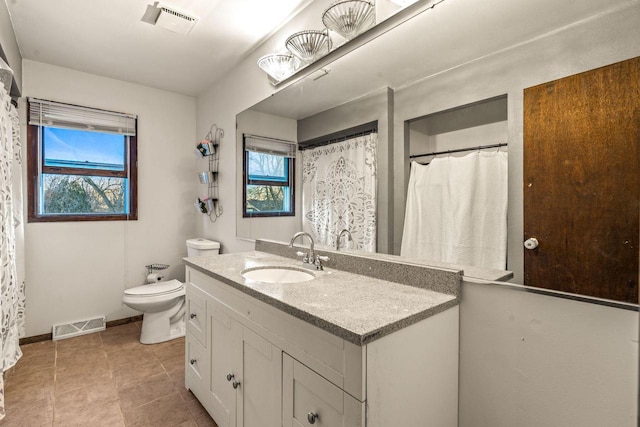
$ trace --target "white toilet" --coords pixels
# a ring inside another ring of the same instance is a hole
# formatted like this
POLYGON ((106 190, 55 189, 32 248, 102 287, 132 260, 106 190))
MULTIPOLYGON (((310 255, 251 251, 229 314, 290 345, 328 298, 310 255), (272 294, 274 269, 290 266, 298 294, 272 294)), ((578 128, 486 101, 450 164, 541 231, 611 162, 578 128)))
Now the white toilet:
MULTIPOLYGON (((143 313, 143 321, 141 331, 140 342, 144 344, 152 344, 166 341, 185 336, 185 288, 184 284, 174 279, 126 289, 123 298, 124 304, 143 313)), ((220 243, 200 238, 186 240, 188 256, 218 256, 220 243)))

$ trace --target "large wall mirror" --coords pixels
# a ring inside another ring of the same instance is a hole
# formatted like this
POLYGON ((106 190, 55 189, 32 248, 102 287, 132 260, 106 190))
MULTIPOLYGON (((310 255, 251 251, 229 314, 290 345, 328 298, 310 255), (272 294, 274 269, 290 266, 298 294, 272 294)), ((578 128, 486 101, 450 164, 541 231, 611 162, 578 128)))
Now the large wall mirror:
MULTIPOLYGON (((301 143, 371 122, 377 123, 377 252, 400 255, 412 155, 504 143, 508 146, 488 150, 508 152, 507 252, 505 270, 513 272, 512 282, 525 284, 525 240, 531 236, 525 228, 524 184, 525 178, 525 90, 552 81, 602 67, 638 56, 639 46, 615 28, 633 28, 633 17, 626 18, 624 0, 611 3, 576 2, 570 7, 558 7, 557 2, 546 0, 530 4, 505 0, 493 0, 481 3, 470 1, 444 1, 435 8, 416 8, 416 15, 328 64, 321 70, 291 84, 237 116, 237 134, 238 160, 237 189, 242 195, 242 143, 244 133, 301 143)), ((295 216, 276 218, 237 218, 237 237, 247 239, 266 238, 287 241, 301 228, 300 190, 302 185, 298 167, 295 172, 295 216)), ((634 290, 623 297, 591 295, 631 303, 637 292, 638 218, 630 225, 626 245, 634 245, 636 269, 634 290)), ((634 194, 630 203, 637 208, 638 195, 634 194)), ((636 140, 630 155, 638 156, 636 140)), ((556 275, 563 266, 555 266, 556 275)), ((419 2, 425 6, 433 2, 419 2)))

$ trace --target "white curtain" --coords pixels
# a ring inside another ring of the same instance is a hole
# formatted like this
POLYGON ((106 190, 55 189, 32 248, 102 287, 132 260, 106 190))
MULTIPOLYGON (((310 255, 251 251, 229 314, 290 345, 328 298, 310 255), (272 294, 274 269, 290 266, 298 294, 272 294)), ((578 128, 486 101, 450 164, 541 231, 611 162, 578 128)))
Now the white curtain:
POLYGON ((412 162, 407 199, 401 255, 414 258, 495 269, 506 269, 507 239, 507 170, 508 156, 506 152, 475 152, 462 157, 434 158, 428 166, 412 162))
POLYGON ((25 304, 24 281, 24 236, 22 206, 22 162, 18 115, 5 88, 0 85, 0 263, 0 314, 1 318, 0 345, 0 419, 4 418, 4 389, 3 372, 12 367, 22 355, 19 345, 19 337, 24 336, 24 314, 25 304))
POLYGON ((337 234, 345 228, 351 232, 353 241, 343 241, 345 247, 372 252, 376 251, 376 191, 377 187, 376 160, 377 132, 304 151, 303 156, 303 185, 302 192, 303 215, 302 220, 303 230, 311 235, 316 243, 329 246, 335 246, 337 234))

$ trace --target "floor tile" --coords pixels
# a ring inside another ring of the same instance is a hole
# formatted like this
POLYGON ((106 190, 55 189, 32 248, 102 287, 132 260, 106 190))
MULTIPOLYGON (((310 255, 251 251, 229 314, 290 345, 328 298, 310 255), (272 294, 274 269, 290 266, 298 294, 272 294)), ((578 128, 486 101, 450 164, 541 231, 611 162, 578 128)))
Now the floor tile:
POLYGON ((58 421, 64 419, 72 419, 74 414, 82 412, 86 409, 112 402, 117 401, 118 397, 117 389, 114 381, 106 381, 101 383, 95 383, 89 386, 56 395, 55 402, 55 420, 58 421))
POLYGON ((118 387, 118 393, 122 409, 125 410, 138 407, 170 394, 177 394, 177 390, 166 373, 162 373, 139 381, 118 387))
POLYGON ((7 415, 0 423, 1 427, 79 426, 96 427, 148 426, 159 427, 217 427, 204 408, 184 385, 184 338, 152 345, 144 345, 139 342, 140 322, 109 328, 105 331, 53 342, 49 341, 29 344, 21 347, 25 356, 10 371, 5 373, 5 400, 7 415))
POLYGON ((107 359, 112 369, 114 369, 122 366, 134 364, 142 360, 158 360, 154 351, 150 346, 134 346, 122 351, 117 351, 107 352, 107 359))
POLYGON ((123 412, 125 419, 125 423, 127 427, 143 427, 177 426, 192 419, 191 415, 182 399, 175 393, 163 397, 147 404, 134 408, 127 409, 123 408, 123 412))
POLYGON ((32 353, 27 356, 23 356, 14 366, 11 372, 7 377, 24 374, 45 369, 50 369, 54 367, 56 358, 55 351, 47 352, 32 353))
POLYGON ((136 361, 135 363, 123 365, 113 369, 113 376, 118 386, 120 386, 144 379, 164 372, 163 366, 158 360, 153 359, 151 360, 144 360, 136 361))
POLYGON ((114 401, 98 405, 90 405, 79 409, 72 413, 66 414, 59 417, 57 413, 53 425, 56 427, 87 427, 91 426, 110 427, 125 427, 124 420, 118 401, 114 401))
POLYGON ((105 382, 112 379, 112 373, 107 364, 103 365, 102 364, 91 367, 85 367, 76 369, 72 368, 57 369, 56 372, 55 393, 59 394, 105 382))
POLYGON ((184 338, 179 338, 166 342, 154 345, 153 348, 155 352, 158 359, 162 362, 173 360, 179 357, 185 358, 185 342, 184 338))

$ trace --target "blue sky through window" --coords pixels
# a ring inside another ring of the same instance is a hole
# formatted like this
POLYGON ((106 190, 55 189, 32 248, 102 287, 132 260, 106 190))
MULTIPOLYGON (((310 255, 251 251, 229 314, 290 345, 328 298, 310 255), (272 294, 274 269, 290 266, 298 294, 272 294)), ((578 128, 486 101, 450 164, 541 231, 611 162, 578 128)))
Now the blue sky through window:
POLYGON ((45 165, 49 166, 72 167, 79 167, 95 169, 124 170, 125 156, 125 136, 116 134, 88 131, 47 127, 43 127, 43 136, 45 165))

